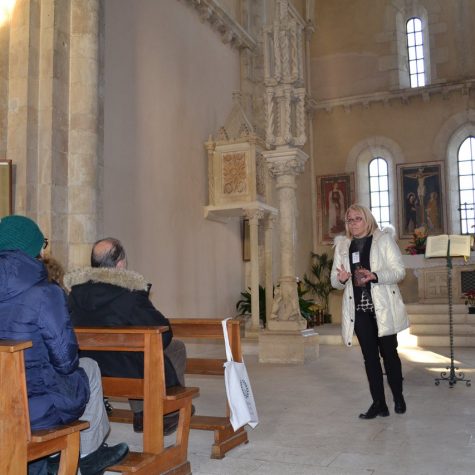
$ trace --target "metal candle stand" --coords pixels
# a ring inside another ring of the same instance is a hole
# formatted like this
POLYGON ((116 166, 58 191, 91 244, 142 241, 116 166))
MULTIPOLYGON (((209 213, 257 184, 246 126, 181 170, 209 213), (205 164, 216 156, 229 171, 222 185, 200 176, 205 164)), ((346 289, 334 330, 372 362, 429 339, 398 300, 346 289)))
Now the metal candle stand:
POLYGON ((451 389, 459 381, 464 381, 467 386, 471 386, 471 379, 465 379, 465 376, 463 372, 458 372, 459 368, 454 366, 454 341, 453 330, 452 285, 452 258, 450 255, 450 242, 449 240, 447 254, 447 281, 448 297, 449 319, 449 330, 450 352, 450 356, 451 364, 445 369, 448 371, 442 371, 440 377, 435 378, 435 385, 439 385, 441 381, 448 381, 451 389))

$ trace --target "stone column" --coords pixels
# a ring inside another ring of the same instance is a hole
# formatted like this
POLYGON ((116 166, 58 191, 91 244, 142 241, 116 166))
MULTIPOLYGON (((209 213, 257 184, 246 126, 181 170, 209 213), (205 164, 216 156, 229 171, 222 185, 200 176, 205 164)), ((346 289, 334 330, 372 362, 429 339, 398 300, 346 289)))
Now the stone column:
POLYGON ((265 236, 264 238, 265 242, 264 246, 265 260, 265 274, 266 308, 266 322, 270 321, 273 301, 273 261, 272 257, 274 224, 276 217, 270 213, 265 222, 265 236))
POLYGON ((251 271, 251 304, 252 318, 250 328, 246 329, 246 337, 257 337, 259 333, 260 327, 259 317, 260 311, 259 286, 259 260, 258 233, 259 219, 264 218, 264 211, 257 209, 253 210, 246 210, 246 216, 249 220, 250 230, 251 271))
POLYGON ((271 314, 267 326, 268 330, 300 330, 306 328, 306 321, 301 317, 299 306, 297 291, 295 269, 296 213, 296 176, 303 172, 305 163, 308 157, 302 150, 290 147, 280 147, 275 150, 264 153, 271 172, 276 179, 276 186, 278 194, 280 217, 279 237, 280 241, 280 273, 279 286, 276 290, 271 314))
POLYGON ((68 172, 69 176, 68 196, 69 206, 68 224, 69 236, 68 258, 70 267, 82 266, 89 261, 91 245, 97 237, 98 207, 97 193, 101 139, 100 135, 99 80, 99 0, 71 0, 70 91, 70 124, 68 172))

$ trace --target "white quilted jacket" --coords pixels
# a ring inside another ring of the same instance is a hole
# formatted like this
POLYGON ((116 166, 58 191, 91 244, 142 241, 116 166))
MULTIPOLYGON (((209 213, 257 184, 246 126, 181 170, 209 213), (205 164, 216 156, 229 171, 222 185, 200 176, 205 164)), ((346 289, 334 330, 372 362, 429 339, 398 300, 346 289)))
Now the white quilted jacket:
MULTIPOLYGON (((370 254, 370 263, 371 271, 377 274, 379 282, 371 284, 371 293, 376 315, 379 337, 395 334, 409 327, 408 316, 397 284, 405 277, 405 270, 400 250, 394 239, 394 228, 386 227, 382 231, 378 229, 374 231, 370 254)), ((337 289, 344 289, 342 305, 342 337, 346 346, 351 346, 354 329, 355 307, 352 284, 350 278, 344 285, 339 282, 336 269, 342 265, 348 271, 350 270, 349 249, 351 240, 344 236, 337 236, 334 241, 335 251, 331 277, 332 286, 337 289)))

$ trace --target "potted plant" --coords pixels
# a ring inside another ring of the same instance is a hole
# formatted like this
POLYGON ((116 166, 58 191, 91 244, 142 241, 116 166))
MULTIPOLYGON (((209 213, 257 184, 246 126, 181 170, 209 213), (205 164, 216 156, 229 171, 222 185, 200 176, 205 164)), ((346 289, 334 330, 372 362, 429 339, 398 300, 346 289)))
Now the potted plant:
POLYGON ((475 314, 475 290, 470 290, 464 293, 465 300, 465 303, 468 307, 468 313, 471 314, 475 314))
POLYGON ((331 315, 329 311, 329 295, 334 290, 331 284, 330 275, 333 263, 333 259, 326 253, 319 254, 311 252, 312 265, 310 277, 305 274, 304 281, 312 293, 316 295, 318 302, 323 309, 324 313, 324 318, 323 323, 331 323, 331 315))
MULTIPOLYGON (((240 315, 252 315, 251 289, 249 287, 247 290, 241 293, 242 298, 236 303, 236 308, 240 315)), ((266 309, 265 288, 259 285, 259 317, 262 327, 265 328, 266 326, 266 309)))

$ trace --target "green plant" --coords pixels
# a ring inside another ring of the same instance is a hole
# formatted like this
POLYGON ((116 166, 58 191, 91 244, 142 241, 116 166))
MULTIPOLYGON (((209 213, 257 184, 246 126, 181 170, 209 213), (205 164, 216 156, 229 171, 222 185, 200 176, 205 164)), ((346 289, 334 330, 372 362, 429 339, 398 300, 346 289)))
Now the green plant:
MULTIPOLYGON (((242 299, 239 300, 236 304, 236 308, 238 312, 242 315, 252 315, 251 289, 249 287, 247 291, 241 292, 242 299)), ((259 285, 259 318, 263 323, 264 328, 266 325, 266 309, 265 288, 259 285)))
MULTIPOLYGON (((304 296, 308 293, 310 289, 304 289, 299 285, 297 288, 298 292, 299 304, 301 315, 307 320, 311 320, 314 314, 314 308, 315 302, 310 299, 305 299, 304 296)), ((242 315, 252 315, 252 301, 251 290, 249 287, 247 291, 241 292, 242 299, 239 300, 236 304, 237 311, 242 315)), ((266 324, 266 307, 265 288, 259 285, 259 317, 265 328, 266 324)))
POLYGON ((304 289, 299 284, 298 289, 299 306, 302 317, 306 319, 307 321, 311 321, 315 313, 315 304, 314 300, 310 299, 305 299, 304 297, 311 289, 304 289))
POLYGON ((329 295, 334 290, 331 284, 330 275, 333 263, 333 259, 326 253, 319 254, 311 252, 312 265, 310 276, 304 275, 304 281, 306 285, 317 298, 318 302, 321 306, 323 308, 326 319, 324 320, 330 320, 331 316, 329 312, 329 295))

